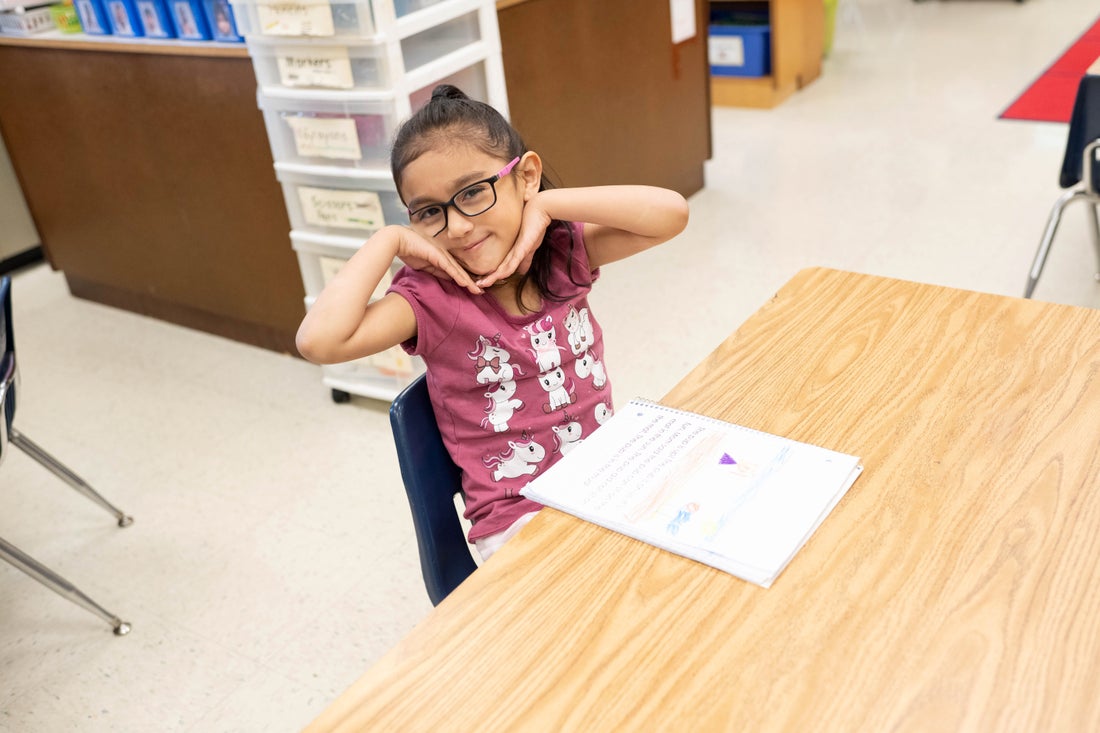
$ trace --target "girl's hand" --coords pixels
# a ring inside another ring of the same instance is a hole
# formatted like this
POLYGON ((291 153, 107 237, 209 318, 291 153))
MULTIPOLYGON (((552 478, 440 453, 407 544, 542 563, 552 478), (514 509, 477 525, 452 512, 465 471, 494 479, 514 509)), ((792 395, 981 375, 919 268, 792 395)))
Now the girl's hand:
POLYGON ((498 281, 506 279, 515 272, 526 274, 530 267, 535 252, 542 242, 546 231, 553 218, 542 206, 540 196, 537 194, 525 204, 517 238, 512 248, 498 267, 492 272, 477 281, 476 285, 486 289, 498 281))
POLYGON ((467 271, 461 267, 451 254, 435 246, 411 229, 404 227, 396 227, 399 231, 397 257, 408 266, 414 269, 426 272, 442 280, 450 279, 473 294, 480 294, 484 291, 475 284, 467 271))

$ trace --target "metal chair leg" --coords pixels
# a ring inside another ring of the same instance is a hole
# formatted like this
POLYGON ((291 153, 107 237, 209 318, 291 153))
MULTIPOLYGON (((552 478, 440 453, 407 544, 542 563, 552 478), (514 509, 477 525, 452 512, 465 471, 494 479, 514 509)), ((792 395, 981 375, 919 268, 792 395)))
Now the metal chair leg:
POLYGON ((1052 209, 1039 247, 1036 253, 1029 275, 1024 297, 1031 298, 1044 266, 1064 209, 1071 202, 1077 199, 1087 198, 1088 194, 1080 189, 1065 191, 1057 200, 1052 209))
POLYGON ((73 488, 104 508, 115 516, 120 527, 129 526, 133 521, 132 517, 128 516, 108 501, 81 478, 28 438, 13 427, 10 436, 10 442, 22 450, 33 459, 63 480, 73 488))
POLYGON ((122 636, 130 632, 131 626, 98 604, 62 577, 0 537, 0 559, 4 560, 65 598, 98 616, 112 626, 115 635, 122 636))
POLYGON ((1100 283, 1100 214, 1098 214, 1098 208, 1100 208, 1100 204, 1094 200, 1089 208, 1090 212, 1091 225, 1090 229, 1091 237, 1097 257, 1098 267, 1095 277, 1096 281, 1100 283))

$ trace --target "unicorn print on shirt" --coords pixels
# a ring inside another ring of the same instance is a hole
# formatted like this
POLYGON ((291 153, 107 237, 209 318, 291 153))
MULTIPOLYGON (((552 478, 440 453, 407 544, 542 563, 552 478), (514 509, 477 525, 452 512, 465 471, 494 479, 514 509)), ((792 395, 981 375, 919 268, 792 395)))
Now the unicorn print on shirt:
POLYGON ((546 414, 565 407, 576 401, 577 397, 574 384, 570 383, 569 388, 565 387, 566 376, 564 371, 560 366, 552 370, 541 373, 538 378, 539 383, 548 395, 549 403, 543 405, 543 410, 546 414))
POLYGON ((562 362, 561 353, 565 347, 558 346, 556 340, 556 331, 553 324, 553 320, 549 315, 541 320, 523 327, 531 343, 530 350, 535 360, 539 372, 546 372, 560 366, 562 362))
POLYGON ((556 446, 555 450, 564 456, 582 442, 582 425, 567 413, 566 413, 561 424, 551 427, 555 435, 556 446))
POLYGON ((573 354, 578 356, 589 349, 594 344, 594 331, 590 321, 588 308, 582 308, 578 311, 571 305, 564 321, 568 334, 567 339, 573 354))
POLYGON ((481 427, 486 428, 492 426, 495 432, 504 432, 508 430, 508 422, 516 411, 524 407, 523 401, 517 398, 513 400, 516 390, 516 383, 512 381, 501 382, 484 395, 489 401, 485 411, 487 416, 481 421, 481 427))
POLYGON ((508 441, 508 449, 497 455, 483 458, 483 464, 492 471, 492 479, 498 482, 505 478, 518 478, 525 475, 532 476, 538 472, 538 465, 545 457, 546 453, 545 448, 538 443, 524 431, 520 441, 508 441))
POLYGON ((606 372, 602 361, 598 359, 593 351, 587 351, 578 357, 575 363, 575 371, 579 379, 586 379, 591 375, 593 389, 602 390, 607 382, 606 372))
POLYGON ((595 390, 602 390, 607 383, 607 376, 602 362, 596 354, 590 350, 594 343, 594 330, 591 324, 588 307, 578 310, 571 305, 564 321, 565 326, 568 332, 568 342, 573 353, 577 358, 574 365, 575 373, 579 379, 585 379, 592 378, 592 385, 595 390))
POLYGON ((500 383, 513 381, 517 372, 522 375, 523 371, 518 366, 514 366, 510 363, 511 353, 499 346, 500 334, 496 334, 491 341, 483 336, 479 336, 473 351, 467 353, 468 357, 476 363, 476 375, 477 383, 483 385, 494 383, 500 383))

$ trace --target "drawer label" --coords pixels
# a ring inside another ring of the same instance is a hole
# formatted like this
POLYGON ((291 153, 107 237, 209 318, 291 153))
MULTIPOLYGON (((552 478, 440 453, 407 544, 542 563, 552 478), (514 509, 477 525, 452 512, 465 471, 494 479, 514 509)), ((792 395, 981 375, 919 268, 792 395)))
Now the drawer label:
POLYGON ((386 225, 379 195, 371 191, 351 191, 299 186, 297 190, 305 220, 314 226, 358 229, 373 232, 386 225))
POLYGON ((297 154, 306 157, 319 157, 348 160, 362 160, 362 155, 355 120, 348 118, 323 118, 289 115, 284 118, 293 132, 297 154))
POLYGON ((261 33, 267 35, 298 36, 333 36, 335 32, 331 7, 328 0, 261 0, 256 4, 261 33))
POLYGON ((346 260, 333 257, 318 255, 318 264, 323 285, 327 286, 346 262, 346 260))
MULTIPOLYGON (((346 262, 346 259, 318 254, 317 259, 323 287, 327 287, 346 262)), ((392 283, 393 275, 392 270, 387 270, 371 295, 369 301, 374 302, 384 296, 392 283)))
POLYGON ((739 36, 719 36, 711 35, 708 39, 708 50, 709 64, 717 66, 724 66, 739 67, 745 65, 744 40, 739 36))
POLYGON ((354 84, 349 54, 346 47, 334 47, 330 48, 304 49, 278 54, 277 61, 281 83, 289 87, 321 87, 343 89, 351 89, 354 84))

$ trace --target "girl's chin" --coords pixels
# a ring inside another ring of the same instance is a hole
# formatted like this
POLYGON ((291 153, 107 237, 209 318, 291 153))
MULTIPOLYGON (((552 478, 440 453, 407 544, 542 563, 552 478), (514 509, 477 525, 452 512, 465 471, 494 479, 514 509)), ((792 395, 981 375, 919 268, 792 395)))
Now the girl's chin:
POLYGON ((460 263, 463 268, 475 281, 489 275, 499 267, 499 262, 493 265, 488 265, 481 263, 474 264, 470 263, 460 263))

